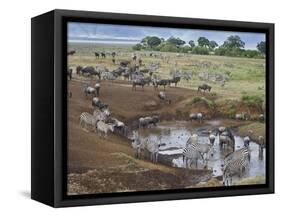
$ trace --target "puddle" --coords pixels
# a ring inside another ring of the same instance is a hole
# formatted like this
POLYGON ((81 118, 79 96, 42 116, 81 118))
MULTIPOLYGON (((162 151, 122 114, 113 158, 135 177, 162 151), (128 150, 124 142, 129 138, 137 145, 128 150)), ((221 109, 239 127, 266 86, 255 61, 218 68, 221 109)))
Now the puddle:
MULTIPOLYGON (((183 149, 186 145, 186 142, 192 133, 197 133, 199 136, 199 143, 209 143, 208 135, 208 131, 220 126, 220 121, 214 120, 205 123, 205 125, 195 129, 190 127, 189 122, 182 121, 180 122, 169 122, 161 123, 155 127, 145 129, 141 129, 138 131, 141 138, 144 139, 148 139, 148 143, 153 143, 157 142, 166 144, 165 146, 161 146, 159 152, 159 163, 165 162, 169 164, 174 167, 184 167, 183 162, 182 153, 183 149)), ((244 173, 243 177, 265 176, 265 149, 262 158, 259 157, 259 147, 257 143, 252 142, 250 143, 251 159, 249 169, 244 173)), ((207 168, 213 171, 213 176, 221 176, 222 174, 221 165, 224 158, 230 151, 225 150, 221 150, 219 146, 219 139, 217 135, 215 142, 214 147, 214 155, 210 157, 208 163, 207 168)), ((244 147, 243 138, 235 134, 235 150, 237 150, 244 147)), ((205 165, 202 161, 198 161, 198 169, 203 169, 205 165)), ((192 165, 192 168, 195 168, 195 165, 192 165)))

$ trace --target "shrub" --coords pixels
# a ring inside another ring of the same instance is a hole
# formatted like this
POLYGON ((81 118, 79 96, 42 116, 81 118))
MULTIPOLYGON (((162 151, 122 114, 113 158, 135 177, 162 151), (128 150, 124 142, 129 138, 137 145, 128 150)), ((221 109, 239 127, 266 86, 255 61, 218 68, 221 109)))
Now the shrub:
POLYGON ((261 111, 262 109, 263 103, 264 101, 262 97, 261 96, 253 95, 243 95, 241 98, 241 100, 245 105, 250 106, 256 107, 260 109, 261 111))

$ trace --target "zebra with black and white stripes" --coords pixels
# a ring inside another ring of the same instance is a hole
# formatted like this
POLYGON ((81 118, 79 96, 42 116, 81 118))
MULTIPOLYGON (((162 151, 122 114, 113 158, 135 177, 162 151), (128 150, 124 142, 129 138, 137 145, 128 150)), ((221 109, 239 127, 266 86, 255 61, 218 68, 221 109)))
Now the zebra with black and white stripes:
POLYGON ((191 147, 196 150, 202 155, 203 163, 206 163, 207 164, 210 157, 211 156, 213 156, 213 151, 214 153, 213 146, 212 144, 202 143, 200 143, 196 142, 198 143, 187 144, 187 147, 191 147))
POLYGON ((83 112, 82 114, 81 112, 80 119, 80 124, 82 127, 83 128, 84 128, 90 125, 92 128, 92 129, 96 131, 96 124, 97 120, 96 120, 95 116, 87 112, 83 112))
POLYGON ((225 186, 229 186, 232 185, 232 179, 235 175, 239 175, 237 176, 242 177, 243 174, 249 166, 249 162, 248 159, 244 158, 245 157, 241 157, 235 160, 232 160, 231 162, 227 164, 223 171, 223 183, 225 186))
POLYGON ((187 147, 183 149, 183 164, 185 168, 191 168, 192 163, 195 163, 197 169, 198 165, 198 160, 200 160, 204 161, 203 157, 198 150, 197 150, 192 146, 187 146, 187 147), (188 165, 189 162, 189 167, 188 165))

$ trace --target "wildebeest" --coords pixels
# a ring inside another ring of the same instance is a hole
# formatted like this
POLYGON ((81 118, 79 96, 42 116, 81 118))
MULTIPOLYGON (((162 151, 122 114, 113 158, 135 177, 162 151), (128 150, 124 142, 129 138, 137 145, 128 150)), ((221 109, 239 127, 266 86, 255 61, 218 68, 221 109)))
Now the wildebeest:
POLYGON ((243 113, 237 114, 235 115, 235 119, 238 120, 248 120, 250 118, 248 114, 245 112, 241 112, 243 113))
POLYGON ((112 52, 111 54, 114 59, 116 55, 116 52, 112 52))
POLYGON ((112 58, 112 63, 115 64, 116 62, 115 58, 112 58))
POLYGON ((126 60, 122 60, 124 61, 120 61, 120 63, 119 63, 121 67, 127 67, 130 63, 130 61, 126 60))
POLYGON ((106 58, 106 54, 103 52, 100 53, 100 54, 102 58, 106 58))
POLYGON ((201 123, 202 123, 203 118, 203 114, 201 113, 191 113, 189 116, 189 117, 191 121, 196 120, 200 121, 198 122, 201 123))
POLYGON ((70 81, 71 79, 72 81, 72 72, 73 72, 72 68, 69 68, 67 71, 67 75, 70 81))
POLYGON ((108 108, 108 105, 102 102, 98 97, 94 97, 92 101, 92 106, 99 108, 101 111, 108 108))
POLYGON ((164 93, 166 92, 161 91, 158 93, 158 97, 161 101, 165 102, 169 102, 167 103, 171 104, 171 100, 167 98, 166 94, 164 93))
POLYGON ((78 74, 82 73, 80 74, 88 76, 94 76, 92 75, 98 76, 99 80, 101 79, 101 75, 100 72, 97 71, 94 67, 90 66, 80 67, 82 66, 77 66, 76 69, 76 73, 78 74))
POLYGON ((98 98, 100 94, 100 83, 96 83, 94 87, 95 87, 96 91, 96 94, 98 98))
POLYGON ((99 58, 100 56, 101 55, 97 52, 94 52, 96 58, 99 58))
POLYGON ((182 77, 174 77, 170 79, 169 82, 170 86, 173 82, 175 85, 176 88, 178 82, 180 82, 181 78, 182 77))
POLYGON ((109 131, 114 132, 114 126, 112 124, 108 124, 100 120, 100 121, 97 122, 97 128, 96 126, 99 135, 100 137, 103 133, 104 134, 104 138, 106 138, 109 131))
POLYGON ((135 90, 136 92, 136 86, 141 86, 143 91, 144 89, 144 87, 145 83, 143 79, 134 79, 132 83, 132 90, 135 90))
POLYGON ((88 95, 93 96, 91 97, 96 97, 97 96, 97 92, 95 88, 88 85, 84 85, 82 88, 84 93, 85 93, 85 96, 88 97, 88 95))
POLYGON ((170 84, 170 83, 169 79, 165 79, 157 80, 159 79, 155 79, 152 81, 154 86, 155 90, 158 89, 158 86, 163 86, 164 87, 164 91, 165 91, 165 87, 170 84))
POLYGON ((156 126, 156 125, 159 121, 159 117, 155 115, 150 117, 139 118, 139 128, 144 128, 149 126, 152 125, 156 126))
POLYGON ((205 94, 205 90, 206 92, 208 90, 210 92, 212 87, 206 84, 201 84, 203 85, 199 85, 198 88, 197 92, 202 91, 203 90, 205 94))
POLYGON ((73 55, 77 52, 75 50, 71 50, 67 52, 67 55, 73 55))

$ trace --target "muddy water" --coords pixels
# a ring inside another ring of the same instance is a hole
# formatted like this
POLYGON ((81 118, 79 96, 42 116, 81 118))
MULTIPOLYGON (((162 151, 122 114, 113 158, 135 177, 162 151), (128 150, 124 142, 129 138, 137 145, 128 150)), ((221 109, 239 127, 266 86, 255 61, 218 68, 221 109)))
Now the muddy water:
MULTIPOLYGON (((166 159, 166 162, 169 162, 171 166, 178 167, 184 167, 182 157, 182 153, 183 149, 186 145, 186 141, 187 141, 191 134, 196 133, 199 135, 199 143, 209 143, 208 135, 208 131, 220 126, 220 121, 210 121, 204 123, 204 126, 196 127, 191 127, 189 122, 167 122, 161 123, 156 127, 145 129, 138 130, 142 139, 144 139, 149 143, 165 143, 165 145, 160 147, 159 154, 159 163, 166 159)), ((245 173, 242 178, 248 177, 261 176, 265 176, 265 149, 262 156, 259 156, 259 147, 257 143, 252 142, 250 143, 251 159, 249 169, 245 173)), ((224 158, 231 150, 220 150, 219 143, 219 139, 217 135, 214 146, 213 156, 210 156, 207 166, 207 168, 213 172, 213 176, 221 176, 222 174, 221 165, 224 158)), ((235 150, 237 150, 244 147, 243 138, 238 135, 235 135, 235 150)), ((198 169, 203 169, 205 165, 204 163, 199 161, 198 164, 198 169)), ((192 165, 192 168, 195 168, 195 165, 192 165)))

